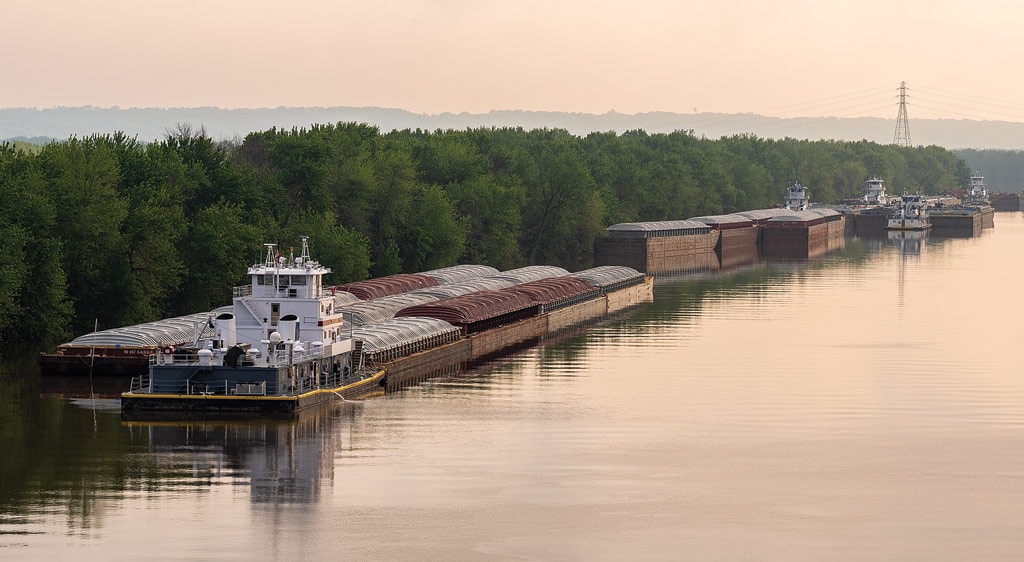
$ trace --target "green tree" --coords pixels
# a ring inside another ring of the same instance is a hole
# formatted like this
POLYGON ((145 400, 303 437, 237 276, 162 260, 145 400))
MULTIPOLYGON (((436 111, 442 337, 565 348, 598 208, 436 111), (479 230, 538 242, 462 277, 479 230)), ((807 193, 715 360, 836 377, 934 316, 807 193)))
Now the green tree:
POLYGON ((183 207, 183 186, 187 183, 188 169, 178 154, 158 145, 143 147, 133 139, 129 140, 122 135, 114 135, 109 141, 119 161, 120 179, 117 189, 128 206, 121 230, 126 244, 126 254, 133 294, 138 296, 131 301, 128 316, 134 322, 150 321, 168 316, 172 312, 171 301, 179 289, 184 267, 177 246, 186 229, 183 207))
POLYGON ((457 215, 455 208, 443 189, 437 186, 420 186, 414 191, 412 207, 409 214, 408 225, 399 233, 399 242, 402 249, 403 271, 422 271, 455 265, 462 254, 470 221, 457 215))
POLYGON ((208 311, 231 303, 232 287, 248 283, 246 276, 248 266, 262 259, 261 248, 266 238, 259 227, 247 223, 248 215, 240 205, 222 202, 214 204, 200 210, 191 218, 183 244, 186 249, 182 254, 186 272, 180 291, 175 299, 174 308, 181 314, 208 311))
POLYGON ((337 224, 336 218, 331 211, 309 211, 296 215, 289 225, 282 229, 281 243, 297 244, 300 236, 308 236, 311 257, 332 270, 325 280, 325 284, 339 284, 366 279, 369 273, 371 261, 368 241, 365 236, 337 224))
POLYGON ((4 248, 0 251, 5 258, 0 266, 0 351, 11 351, 13 347, 25 343, 49 345, 62 340, 68 335, 71 307, 67 297, 67 279, 61 264, 62 250, 60 240, 56 238, 56 210, 45 194, 45 184, 38 165, 38 159, 33 156, 0 147, 0 243, 4 248))
POLYGON ((517 240, 521 231, 522 209, 525 198, 525 191, 518 177, 509 174, 479 176, 465 182, 448 185, 447 191, 454 200, 460 214, 464 219, 467 227, 465 248, 461 258, 464 263, 484 264, 503 270, 511 269, 522 266, 523 258, 517 240))
POLYGON ((99 137, 85 138, 47 145, 40 154, 50 198, 56 211, 55 231, 65 251, 63 268, 68 277, 68 293, 74 304, 72 331, 77 334, 92 330, 94 321, 107 328, 128 324, 129 312, 138 295, 137 288, 132 282, 127 256, 127 245, 122 230, 130 205, 118 192, 119 173, 117 157, 111 145, 99 137))

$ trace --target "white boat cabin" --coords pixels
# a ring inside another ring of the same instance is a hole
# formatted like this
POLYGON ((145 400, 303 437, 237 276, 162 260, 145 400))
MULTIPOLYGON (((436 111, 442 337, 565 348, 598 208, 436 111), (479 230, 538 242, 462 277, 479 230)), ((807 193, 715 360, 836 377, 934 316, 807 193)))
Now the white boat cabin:
POLYGON ((867 204, 884 206, 888 204, 888 198, 885 192, 885 181, 877 177, 873 177, 866 181, 866 187, 862 197, 863 202, 867 204))
POLYGON ((809 204, 809 200, 806 187, 801 185, 798 181, 787 187, 787 191, 783 206, 787 209, 803 211, 808 209, 809 204))
POLYGON ((986 199, 988 195, 984 177, 980 172, 975 172, 970 178, 970 188, 968 192, 968 196, 969 200, 977 201, 986 199))
POLYGON ((291 247, 286 255, 281 254, 275 244, 264 244, 266 251, 264 261, 250 266, 248 272, 252 284, 233 288, 233 312, 221 315, 215 319, 216 335, 212 348, 221 349, 244 343, 248 344, 249 353, 259 354, 277 351, 287 348, 290 354, 315 350, 319 356, 328 357, 351 350, 351 340, 344 331, 342 313, 337 309, 332 291, 323 287, 323 277, 332 271, 309 257, 307 237, 301 237, 302 247, 298 258, 291 247))

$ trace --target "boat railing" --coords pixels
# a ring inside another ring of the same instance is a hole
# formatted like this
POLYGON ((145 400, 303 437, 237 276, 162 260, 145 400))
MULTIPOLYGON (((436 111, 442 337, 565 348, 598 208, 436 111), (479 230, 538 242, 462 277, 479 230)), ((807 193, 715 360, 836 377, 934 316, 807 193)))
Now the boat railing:
POLYGON ((271 363, 275 365, 289 365, 289 357, 292 363, 300 363, 313 360, 318 359, 323 357, 323 347, 314 347, 310 349, 292 350, 285 349, 274 351, 271 355, 271 363))
MULTIPOLYGON (((223 353, 214 353, 207 359, 201 359, 200 355, 193 351, 183 352, 179 351, 172 353, 154 353, 149 358, 149 365, 154 366, 219 366, 223 364, 223 353)), ((281 349, 271 352, 266 364, 272 366, 280 366, 301 363, 323 358, 323 348, 318 345, 309 349, 301 349, 297 350, 281 349)), ((249 364, 243 361, 243 365, 249 364)))
POLYGON ((263 396, 279 394, 277 384, 273 382, 238 379, 228 379, 212 381, 177 380, 169 381, 159 381, 152 379, 147 375, 132 378, 129 391, 138 394, 162 394, 212 396, 263 396))
POLYGON ((131 377, 129 387, 129 392, 139 393, 144 392, 150 392, 150 378, 149 374, 144 374, 137 377, 131 377))
MULTIPOLYGON (((334 294, 330 288, 318 287, 311 287, 305 291, 305 286, 295 287, 285 285, 276 288, 271 295, 275 298, 296 298, 301 297, 305 298, 307 294, 314 298, 318 298, 334 294)), ((251 284, 247 285, 233 287, 232 293, 233 298, 243 298, 253 296, 253 289, 251 284)))
POLYGON ((195 380, 191 377, 168 380, 155 379, 147 374, 131 378, 129 392, 139 394, 161 394, 207 396, 285 396, 299 394, 319 389, 333 389, 365 378, 367 373, 346 368, 296 376, 286 386, 280 386, 274 381, 239 378, 229 378, 214 380, 195 380))
MULTIPOLYGON (((176 352, 172 354, 164 353, 156 353, 150 356, 149 361, 150 365, 165 366, 201 366, 200 358, 199 354, 194 351, 176 352)), ((215 355, 211 355, 209 361, 210 366, 217 365, 221 365, 223 360, 222 356, 215 355)))
POLYGON ((271 382, 265 381, 237 380, 226 379, 221 381, 186 381, 185 394, 207 396, 266 396, 270 394, 277 394, 277 385, 271 382))

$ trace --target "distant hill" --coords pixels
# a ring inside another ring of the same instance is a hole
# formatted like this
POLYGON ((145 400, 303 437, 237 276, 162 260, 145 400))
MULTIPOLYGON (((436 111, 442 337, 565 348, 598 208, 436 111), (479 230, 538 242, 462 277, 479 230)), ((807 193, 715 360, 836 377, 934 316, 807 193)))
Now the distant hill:
MULTIPOLYGON (((204 127, 208 135, 217 140, 241 139, 248 133, 273 128, 307 127, 316 123, 358 122, 376 125, 384 132, 399 129, 459 129, 483 127, 562 128, 578 136, 595 131, 624 131, 638 129, 653 133, 692 130, 695 134, 711 138, 741 134, 751 134, 765 138, 826 139, 891 143, 895 128, 895 119, 867 118, 780 118, 741 114, 649 112, 630 115, 613 112, 596 114, 508 110, 476 114, 465 113, 419 114, 399 109, 342 107, 304 108, 222 109, 213 107, 185 108, 137 108, 60 107, 44 109, 14 108, 0 109, 0 140, 19 139, 37 143, 43 139, 64 140, 72 136, 81 137, 120 131, 146 142, 162 139, 180 124, 204 127)), ((910 130, 914 145, 936 145, 951 149, 1024 149, 1024 123, 990 121, 910 119, 910 130)))

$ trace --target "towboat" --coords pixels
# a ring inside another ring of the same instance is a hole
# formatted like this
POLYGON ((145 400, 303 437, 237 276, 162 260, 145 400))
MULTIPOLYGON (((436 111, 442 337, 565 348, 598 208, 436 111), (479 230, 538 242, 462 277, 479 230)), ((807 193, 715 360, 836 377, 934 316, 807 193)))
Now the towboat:
POLYGON ((932 227, 927 212, 927 205, 923 197, 918 194, 913 195, 903 194, 896 202, 896 206, 888 215, 886 229, 891 230, 925 230, 932 227))
POLYGON ((889 202, 889 198, 886 194, 885 189, 885 181, 875 176, 866 181, 866 186, 862 196, 862 203, 869 205, 875 205, 886 206, 889 202))
POLYGON ((293 248, 284 256, 275 244, 265 244, 265 259, 247 268, 251 284, 234 288, 231 310, 209 317, 195 342, 185 346, 165 346, 150 356, 148 373, 132 378, 130 389, 121 394, 122 416, 131 419, 159 413, 202 413, 290 414, 322 403, 362 397, 381 392, 385 383, 385 370, 368 370, 352 358, 360 356, 330 288, 323 286, 323 277, 332 271, 309 257, 308 237, 301 237, 301 254, 296 258, 293 248))
POLYGON ((989 205, 989 196, 985 182, 985 179, 982 173, 975 171, 970 178, 970 186, 965 203, 969 205, 989 205))
POLYGON ((807 192, 807 188, 796 181, 795 183, 787 187, 787 192, 783 203, 783 207, 790 210, 804 211, 808 209, 809 203, 809 198, 807 192))

